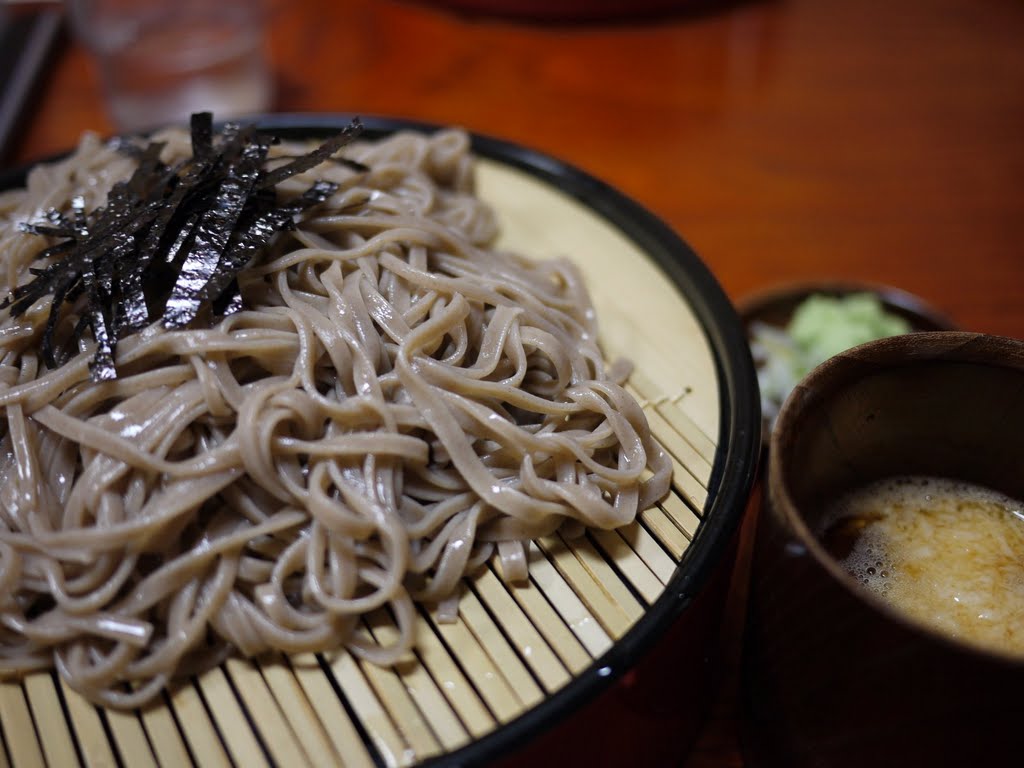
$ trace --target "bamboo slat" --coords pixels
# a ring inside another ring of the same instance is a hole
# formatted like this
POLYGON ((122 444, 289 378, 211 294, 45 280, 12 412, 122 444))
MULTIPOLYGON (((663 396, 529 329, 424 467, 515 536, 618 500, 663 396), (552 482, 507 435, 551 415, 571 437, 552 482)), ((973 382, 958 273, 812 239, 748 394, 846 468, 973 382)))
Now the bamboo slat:
POLYGON ((170 702, 192 755, 201 756, 202 765, 212 768, 228 768, 231 764, 222 741, 217 733, 215 725, 209 716, 195 685, 190 682, 177 687, 170 695, 170 702))
POLYGON ((677 563, 668 552, 664 545, 649 532, 639 520, 629 525, 619 529, 617 533, 647 566, 662 585, 667 584, 675 570, 677 563))
POLYGON ((2 724, 5 742, 11 759, 12 765, 16 768, 45 765, 42 750, 28 706, 23 685, 15 682, 1 682, 0 687, 0 724, 2 724))
POLYGON ((449 705, 472 736, 478 737, 490 732, 496 726, 497 722, 438 635, 428 629, 424 624, 423 630, 417 638, 420 659, 442 691, 449 705))
MULTIPOLYGON (((437 754, 441 748, 439 743, 415 702, 393 669, 380 667, 371 663, 365 663, 361 666, 367 681, 405 743, 409 754, 426 757, 437 754)), ((405 765, 404 751, 401 761, 405 765)))
POLYGON ((510 685, 489 655, 470 631, 463 616, 451 623, 434 623, 434 628, 449 648, 458 648, 458 659, 472 685, 478 692, 497 722, 508 722, 523 711, 523 703, 515 689, 510 685))
POLYGON ((519 701, 527 707, 535 706, 543 700, 544 694, 513 646, 505 635, 484 608, 475 594, 467 589, 459 604, 459 612, 469 630, 489 657, 505 680, 512 686, 519 701))
POLYGON ((315 708, 308 700, 286 660, 282 658, 276 658, 262 665, 261 669, 264 679, 289 727, 308 758, 308 765, 325 768, 337 765, 342 757, 335 751, 328 736, 318 718, 315 708))
POLYGON ((318 718, 331 741, 335 753, 343 758, 342 763, 349 768, 372 768, 374 762, 350 716, 335 693, 330 682, 323 672, 317 657, 311 654, 301 654, 291 659, 292 668, 309 701, 315 703, 318 718))
MULTIPOLYGON (((614 568, 620 565, 602 556, 587 537, 567 539, 563 536, 558 536, 566 549, 572 552, 586 573, 610 598, 631 623, 640 618, 645 607, 634 593, 636 585, 619 575, 614 568)), ((613 633, 617 638, 620 633, 613 633)))
MULTIPOLYGON (((587 667, 591 660, 591 656, 572 629, 571 625, 555 608, 551 600, 554 596, 554 592, 545 590, 544 574, 538 573, 542 568, 531 566, 531 580, 524 584, 515 584, 510 587, 510 594, 571 674, 577 674, 587 667)), ((547 581, 548 586, 557 586, 555 581, 547 581)))
POLYGON ((355 659, 348 653, 340 653, 332 660, 331 670, 357 716, 364 725, 372 745, 380 756, 386 766, 406 765, 410 762, 407 746, 384 705, 376 696, 355 659))
POLYGON ((246 768, 269 765, 260 744, 248 723, 246 715, 233 692, 224 667, 217 667, 199 677, 199 688, 206 702, 207 709, 230 757, 234 764, 246 768))
POLYGON ((670 519, 691 541, 700 523, 700 518, 690 505, 686 504, 683 499, 674 494, 669 494, 660 505, 670 519))
POLYGON ((639 606, 621 605, 609 591, 607 586, 593 576, 584 565, 558 536, 543 537, 536 542, 550 559, 573 593, 579 598, 602 629, 609 647, 613 639, 624 633, 641 612, 639 606))
POLYGON ((398 672, 402 681, 416 706, 426 719, 444 751, 453 751, 469 742, 470 737, 455 713, 448 705, 439 687, 419 663, 400 665, 398 672))
POLYGON ((175 722, 172 711, 168 706, 144 708, 141 712, 142 725, 155 755, 158 765, 165 766, 187 765, 190 760, 188 750, 175 722))
POLYGON ((660 409, 654 406, 650 406, 644 409, 650 426, 653 432, 658 435, 664 448, 670 452, 675 459, 681 466, 686 468, 687 473, 695 479, 702 489, 707 489, 713 463, 707 459, 682 435, 676 431, 661 412, 668 409, 672 406, 664 406, 660 409))
MULTIPOLYGON (((395 665, 395 671, 420 713, 422 713, 436 737, 445 750, 451 751, 469 741, 469 735, 454 712, 447 704, 437 684, 416 657, 411 656, 407 660, 395 665)), ((399 631, 381 609, 370 615, 369 622, 375 638, 383 645, 392 645, 399 640, 399 631)))
POLYGON ((644 410, 649 413, 653 410, 663 417, 673 432, 681 437, 691 445, 703 459, 707 466, 713 464, 718 442, 689 417, 679 405, 680 398, 673 398, 661 393, 658 388, 645 371, 635 369, 630 377, 629 388, 649 406, 644 410))
POLYGON ((646 604, 651 604, 661 593, 665 585, 649 568, 618 531, 602 531, 594 532, 594 538, 600 547, 602 555, 596 556, 602 558, 607 557, 623 574, 625 581, 618 582, 622 585, 629 585, 640 594, 646 604))
POLYGON ((61 683, 61 692, 66 704, 71 726, 76 734, 83 761, 87 768, 113 768, 117 763, 112 747, 107 737, 99 712, 96 707, 66 685, 61 683))
MULTIPOLYGON (((702 330, 680 293, 622 232, 569 196, 519 171, 488 161, 481 170, 480 191, 496 205, 503 229, 502 245, 540 257, 578 254, 598 311, 607 357, 630 356, 635 366, 629 386, 646 412, 651 429, 673 460, 673 492, 626 527, 569 538, 556 533, 529 544, 529 579, 508 584, 494 561, 463 582, 457 621, 443 624, 428 608, 421 608, 415 627, 415 649, 392 667, 380 668, 343 651, 248 661, 235 658, 191 681, 179 681, 159 702, 136 713, 98 709, 46 673, 0 684, 0 726, 6 749, 0 751, 0 768, 9 760, 11 766, 174 766, 194 764, 207 768, 258 768, 262 766, 405 766, 454 751, 523 715, 592 667, 662 595, 701 524, 717 449, 718 407, 715 365, 702 330)), ((397 640, 397 629, 388 610, 381 609, 366 617, 361 631, 387 646, 397 640)))
MULTIPOLYGON (((117 710, 112 710, 107 713, 107 723, 112 735, 118 752, 125 760, 129 755, 132 764, 145 768, 156 767, 157 763, 142 727, 137 713, 117 710)), ((61 765, 69 765, 72 763, 61 763, 61 765)))
POLYGON ((252 720, 254 729, 273 762, 283 765, 296 760, 308 765, 310 758, 296 737, 268 686, 265 678, 256 663, 237 659, 229 659, 225 665, 241 704, 252 720))
MULTIPOLYGON (((582 595, 571 587, 556 568, 544 557, 531 556, 530 561, 531 578, 567 626, 594 659, 611 647, 613 641, 585 603, 582 595)), ((531 554, 540 553, 539 542, 533 542, 531 546, 531 554)), ((571 560, 562 553, 563 559, 571 564, 571 560)))
POLYGON ((681 559, 690 542, 690 538, 676 525, 660 505, 651 508, 641 513, 640 520, 665 547, 673 558, 677 561, 681 559))
POLYGON ((523 658, 546 691, 550 692, 558 689, 570 679, 569 672, 542 636, 525 611, 521 608, 497 576, 490 569, 486 569, 472 581, 482 603, 487 606, 505 634, 514 645, 519 655, 523 658))
POLYGON ((36 673, 28 676, 24 683, 26 695, 37 728, 45 759, 49 766, 72 765, 78 762, 69 722, 65 718, 53 675, 46 673, 36 673))

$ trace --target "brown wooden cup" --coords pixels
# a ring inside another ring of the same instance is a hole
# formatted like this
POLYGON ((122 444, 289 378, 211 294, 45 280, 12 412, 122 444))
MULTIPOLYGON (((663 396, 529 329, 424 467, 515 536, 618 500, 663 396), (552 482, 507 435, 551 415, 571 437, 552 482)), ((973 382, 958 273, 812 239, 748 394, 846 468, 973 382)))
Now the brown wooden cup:
POLYGON ((749 764, 761 766, 909 766, 1020 765, 1024 759, 1019 734, 1024 717, 1024 660, 963 646, 912 623, 856 584, 812 534, 827 501, 852 488, 886 476, 920 474, 957 478, 987 486, 1018 499, 1024 497, 1024 342, 963 332, 934 332, 895 337, 859 346, 821 365, 799 385, 782 409, 769 449, 768 485, 755 539, 743 663, 743 745, 749 764))

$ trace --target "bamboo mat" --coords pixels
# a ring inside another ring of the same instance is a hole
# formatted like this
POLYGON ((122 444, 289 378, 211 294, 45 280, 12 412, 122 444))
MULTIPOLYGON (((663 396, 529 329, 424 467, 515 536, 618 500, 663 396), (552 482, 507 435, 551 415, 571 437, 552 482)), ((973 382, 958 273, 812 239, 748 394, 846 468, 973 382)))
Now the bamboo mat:
MULTIPOLYGON (((403 766, 451 753, 517 718, 566 686, 622 637, 661 595, 699 527, 718 439, 719 405, 714 361, 696 317, 672 282, 616 228, 558 190, 507 166, 486 160, 479 170, 480 194, 495 205, 502 219, 503 244, 537 257, 569 256, 582 267, 598 311, 604 349, 610 358, 628 356, 636 366, 630 383, 660 441, 672 455, 675 472, 671 496, 624 529, 568 539, 556 534, 536 541, 531 547, 529 583, 506 585, 492 565, 465 582, 456 623, 440 624, 425 610, 418 617, 416 652, 392 668, 379 668, 344 653, 234 660, 165 692, 161 702, 136 713, 95 708, 47 672, 0 684, 0 768, 35 766, 269 766, 403 766)), ((381 610, 366 619, 361 630, 385 642, 396 630, 389 616, 381 610)))

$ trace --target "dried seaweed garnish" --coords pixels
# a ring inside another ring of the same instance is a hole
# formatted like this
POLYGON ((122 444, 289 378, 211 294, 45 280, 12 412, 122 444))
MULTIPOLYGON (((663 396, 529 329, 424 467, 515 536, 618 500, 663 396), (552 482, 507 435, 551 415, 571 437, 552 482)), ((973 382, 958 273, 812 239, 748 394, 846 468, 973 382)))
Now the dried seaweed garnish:
MULTIPOLYGON (((336 184, 318 181, 301 195, 289 201, 279 200, 275 187, 288 178, 307 171, 328 160, 363 131, 358 119, 316 148, 271 170, 265 168, 269 148, 276 140, 253 127, 229 124, 216 134, 210 113, 197 113, 191 120, 192 157, 170 166, 161 161, 162 143, 123 143, 123 149, 135 155, 138 165, 130 178, 112 187, 105 206, 88 213, 81 198, 73 199, 70 212, 48 211, 40 222, 21 225, 24 231, 58 240, 37 257, 52 260, 46 268, 32 268, 33 280, 16 288, 0 305, 17 318, 48 294, 53 297, 40 343, 41 358, 50 369, 63 364, 53 342, 64 308, 85 296, 86 306, 72 334, 75 339, 90 331, 96 348, 89 366, 93 380, 115 379, 116 341, 161 318, 167 328, 185 328, 207 309, 210 316, 230 314, 243 308, 236 275, 258 257, 275 233, 294 226, 295 217, 336 192, 336 184)), ((337 158, 351 167, 366 170, 360 164, 337 158)))

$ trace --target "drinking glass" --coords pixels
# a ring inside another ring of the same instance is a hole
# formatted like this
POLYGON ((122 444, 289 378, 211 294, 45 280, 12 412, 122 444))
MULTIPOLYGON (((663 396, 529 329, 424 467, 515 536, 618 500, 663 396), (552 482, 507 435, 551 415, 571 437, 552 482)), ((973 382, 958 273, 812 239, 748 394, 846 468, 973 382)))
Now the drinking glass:
POLYGON ((69 10, 74 31, 95 56, 111 117, 119 130, 132 131, 186 121, 192 112, 212 111, 216 118, 229 118, 269 110, 272 98, 272 80, 264 45, 265 12, 261 0, 69 0, 69 10))

